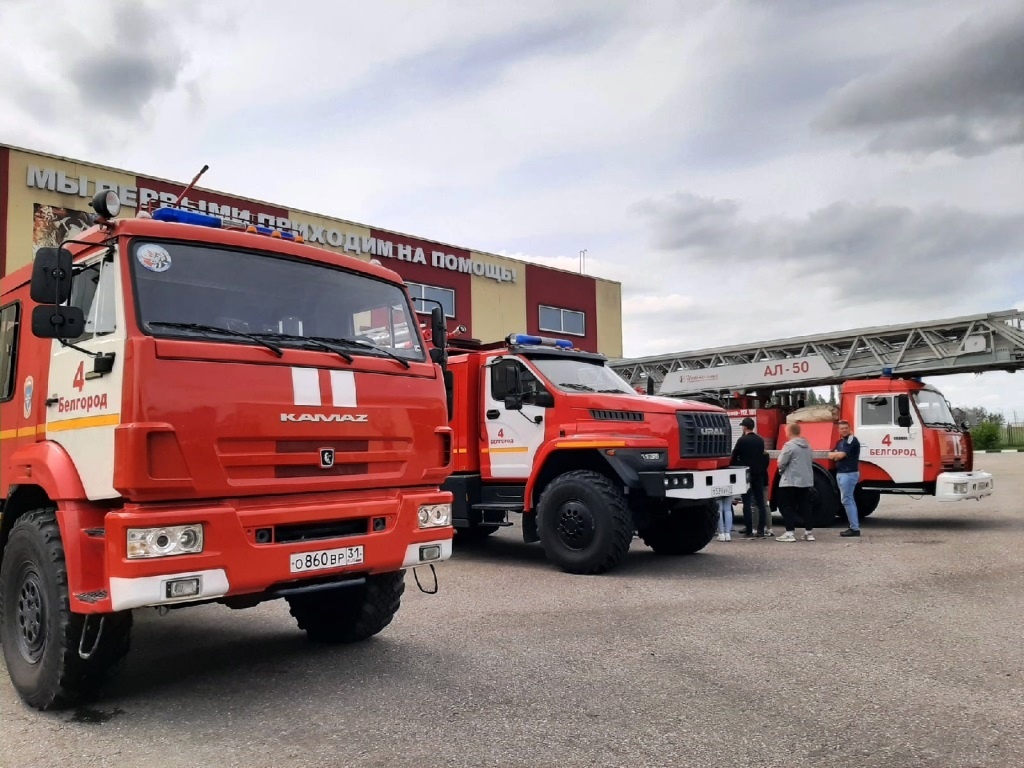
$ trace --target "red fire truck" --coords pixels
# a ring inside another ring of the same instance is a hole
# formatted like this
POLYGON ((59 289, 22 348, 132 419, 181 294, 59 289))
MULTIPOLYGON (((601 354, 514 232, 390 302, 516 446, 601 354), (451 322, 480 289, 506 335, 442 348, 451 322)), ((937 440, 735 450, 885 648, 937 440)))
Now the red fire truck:
POLYGON ((118 221, 119 200, 109 191, 93 199, 97 225, 56 249, 38 249, 34 263, 4 278, 0 287, 2 499, 0 529, 0 639, 11 680, 27 704, 44 709, 70 705, 93 692, 128 651, 133 608, 174 608, 216 601, 238 609, 284 597, 300 628, 317 641, 346 642, 368 638, 388 626, 400 605, 406 568, 447 560, 451 552, 450 493, 439 489, 451 465, 451 429, 446 422, 443 314, 433 314, 437 347, 428 354, 401 278, 391 270, 304 244, 296 235, 170 207, 118 221))
POLYGON ((990 473, 974 470, 971 433, 956 423, 948 403, 938 390, 919 381, 886 376, 874 379, 847 381, 841 386, 839 405, 796 408, 792 398, 770 400, 765 407, 754 407, 756 399, 740 395, 732 399, 739 407, 728 410, 734 424, 749 415, 770 449, 769 498, 773 500, 778 486, 776 458, 786 441, 786 421, 800 421, 802 435, 811 444, 815 458, 815 526, 828 527, 844 516, 836 475, 836 462, 828 458, 839 438, 837 420, 848 420, 861 444, 860 479, 854 495, 860 517, 867 517, 877 509, 882 494, 927 495, 942 501, 978 499, 992 494, 993 479, 990 473))
POLYGON ((672 555, 696 553, 715 536, 719 497, 735 498, 747 490, 747 469, 730 466, 731 429, 726 412, 717 406, 639 395, 605 364, 605 356, 574 350, 570 341, 515 333, 502 342, 487 344, 451 338, 449 368, 453 381, 454 471, 443 486, 453 492, 453 521, 459 537, 483 537, 510 523, 509 514, 521 512, 524 541, 541 543, 549 560, 569 573, 594 574, 609 571, 622 561, 636 532, 657 553, 672 555))

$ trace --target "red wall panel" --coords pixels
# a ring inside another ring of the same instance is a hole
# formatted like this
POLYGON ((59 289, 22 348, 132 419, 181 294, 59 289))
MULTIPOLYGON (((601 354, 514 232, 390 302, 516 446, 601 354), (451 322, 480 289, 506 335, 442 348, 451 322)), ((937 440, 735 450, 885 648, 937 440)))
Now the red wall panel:
POLYGON ((528 333, 552 336, 551 332, 541 331, 539 325, 539 306, 543 305, 583 312, 585 316, 585 337, 565 335, 575 346, 585 351, 597 352, 597 307, 596 282, 589 276, 549 269, 531 264, 525 265, 528 333))

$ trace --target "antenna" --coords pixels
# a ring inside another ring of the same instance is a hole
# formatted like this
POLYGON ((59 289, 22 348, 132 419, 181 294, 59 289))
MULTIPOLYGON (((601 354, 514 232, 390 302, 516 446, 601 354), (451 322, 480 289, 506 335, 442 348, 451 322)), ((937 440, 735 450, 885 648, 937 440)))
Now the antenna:
POLYGON ((209 166, 205 164, 184 190, 179 194, 178 198, 174 201, 173 206, 177 207, 186 194, 191 191, 202 175, 208 170, 209 166))

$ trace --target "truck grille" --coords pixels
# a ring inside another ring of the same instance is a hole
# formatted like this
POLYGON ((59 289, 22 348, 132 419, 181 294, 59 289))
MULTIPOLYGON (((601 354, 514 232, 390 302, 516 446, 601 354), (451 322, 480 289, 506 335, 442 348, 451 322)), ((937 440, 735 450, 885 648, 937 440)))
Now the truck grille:
POLYGON ((678 411, 677 415, 680 431, 680 454, 682 458, 708 458, 730 456, 732 448, 731 427, 728 415, 723 413, 711 413, 678 411))

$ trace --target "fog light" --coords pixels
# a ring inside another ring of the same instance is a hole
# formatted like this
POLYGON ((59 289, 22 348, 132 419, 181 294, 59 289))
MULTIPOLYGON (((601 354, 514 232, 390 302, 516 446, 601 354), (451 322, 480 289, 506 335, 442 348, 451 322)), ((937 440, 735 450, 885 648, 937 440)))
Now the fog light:
POLYGON ((199 553, 203 551, 203 528, 201 524, 180 525, 157 528, 127 529, 127 558, 133 559, 163 557, 199 553))
POLYGON ((421 546, 419 551, 420 555, 420 561, 423 562, 440 559, 441 555, 441 547, 437 545, 431 545, 427 546, 421 546))
POLYGON ((201 592, 201 577, 192 577, 170 580, 165 582, 165 599, 179 599, 198 596, 201 592))
POLYGON ((418 512, 419 528, 426 528, 441 527, 450 525, 451 517, 451 504, 434 504, 421 506, 418 512))

